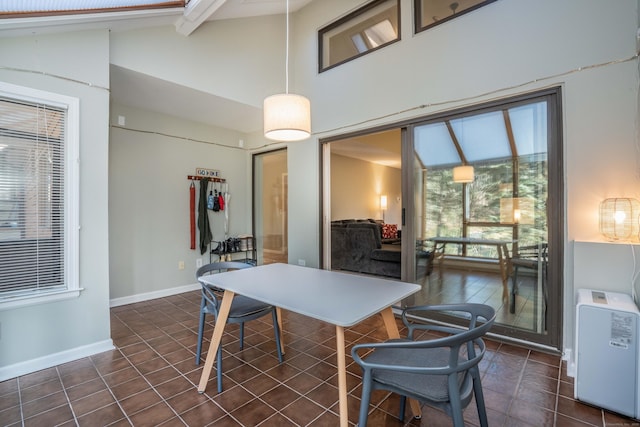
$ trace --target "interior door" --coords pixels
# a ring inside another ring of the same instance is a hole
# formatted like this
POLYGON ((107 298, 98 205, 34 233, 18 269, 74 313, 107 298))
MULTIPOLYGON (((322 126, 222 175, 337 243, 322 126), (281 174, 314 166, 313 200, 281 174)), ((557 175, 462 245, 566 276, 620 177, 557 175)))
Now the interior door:
POLYGON ((253 155, 253 194, 254 222, 253 227, 256 244, 257 261, 258 265, 280 262, 288 263, 288 186, 287 149, 272 151, 253 155))

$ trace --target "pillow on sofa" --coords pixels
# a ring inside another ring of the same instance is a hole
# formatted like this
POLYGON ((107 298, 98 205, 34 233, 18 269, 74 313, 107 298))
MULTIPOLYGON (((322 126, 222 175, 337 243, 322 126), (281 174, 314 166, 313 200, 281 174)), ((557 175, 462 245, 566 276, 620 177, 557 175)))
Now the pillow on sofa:
POLYGON ((382 238, 385 239, 393 239, 397 238, 397 224, 383 224, 382 227, 382 238))

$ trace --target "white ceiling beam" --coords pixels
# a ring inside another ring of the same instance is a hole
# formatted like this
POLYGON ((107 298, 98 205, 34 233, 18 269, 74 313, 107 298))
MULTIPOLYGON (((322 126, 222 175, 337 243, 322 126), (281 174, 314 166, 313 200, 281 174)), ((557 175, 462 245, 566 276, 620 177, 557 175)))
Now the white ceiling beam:
POLYGON ((186 36, 190 35, 194 31, 204 22, 214 14, 227 0, 191 0, 185 9, 184 15, 177 20, 175 24, 176 30, 179 34, 186 36))

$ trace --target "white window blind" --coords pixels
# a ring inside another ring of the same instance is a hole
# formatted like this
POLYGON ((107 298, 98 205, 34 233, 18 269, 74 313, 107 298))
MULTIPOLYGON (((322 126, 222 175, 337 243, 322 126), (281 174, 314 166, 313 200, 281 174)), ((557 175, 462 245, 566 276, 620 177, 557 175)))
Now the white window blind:
POLYGON ((34 296, 67 290, 65 267, 65 134, 67 109, 56 106, 0 96, 0 301, 34 296))

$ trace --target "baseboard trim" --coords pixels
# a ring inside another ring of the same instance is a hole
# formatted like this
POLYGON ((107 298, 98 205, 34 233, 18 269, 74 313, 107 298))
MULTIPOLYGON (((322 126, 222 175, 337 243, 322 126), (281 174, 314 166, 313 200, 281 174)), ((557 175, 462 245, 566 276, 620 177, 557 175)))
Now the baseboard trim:
MULTIPOLYGON (((99 353, 115 349, 112 339, 106 340, 48 355, 42 357, 11 365, 0 367, 0 381, 4 381, 8 379, 14 378, 58 365, 66 363, 99 353)), ((110 300, 110 308, 174 295, 200 289, 200 285, 196 283, 163 290, 134 295, 110 300)))
POLYGON ((106 340, 52 354, 11 365, 0 367, 0 382, 5 380, 14 378, 48 368, 73 361, 99 353, 115 349, 112 339, 106 340))
POLYGON ((196 283, 162 290, 145 293, 125 297, 110 299, 110 308, 156 299, 170 296, 182 293, 200 289, 200 284, 196 283))

